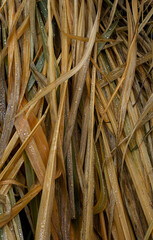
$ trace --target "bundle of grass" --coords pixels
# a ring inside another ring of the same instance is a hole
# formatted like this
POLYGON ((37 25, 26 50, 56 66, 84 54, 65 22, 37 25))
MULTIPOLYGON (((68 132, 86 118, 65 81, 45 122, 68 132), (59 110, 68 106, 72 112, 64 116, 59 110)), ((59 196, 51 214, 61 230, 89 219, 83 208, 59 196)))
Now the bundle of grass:
POLYGON ((113 240, 151 239, 153 227, 153 209, 152 204, 153 174, 152 170, 153 162, 153 118, 152 47, 153 8, 152 1, 146 0, 139 1, 135 0, 87 0, 0 0, 0 155, 0 239, 22 239, 85 240, 94 239, 113 240))

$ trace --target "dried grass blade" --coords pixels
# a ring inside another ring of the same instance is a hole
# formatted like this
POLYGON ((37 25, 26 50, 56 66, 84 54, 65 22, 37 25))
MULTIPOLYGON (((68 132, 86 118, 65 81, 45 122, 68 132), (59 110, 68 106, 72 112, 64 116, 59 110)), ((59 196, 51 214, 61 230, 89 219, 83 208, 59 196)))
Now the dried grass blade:
POLYGON ((114 2, 112 6, 112 10, 111 10, 109 22, 108 26, 106 30, 107 31, 110 27, 114 18, 114 17, 116 10, 118 2, 118 0, 114 0, 114 2))
MULTIPOLYGON (((78 108, 80 101, 84 85, 87 72, 90 60, 91 50, 89 52, 88 58, 85 63, 84 63, 80 72, 79 71, 78 80, 75 89, 74 95, 73 98, 69 115, 69 117, 65 132, 64 143, 64 158, 66 158, 67 152, 70 144, 70 140, 72 135, 75 122, 78 108)), ((96 26, 94 30, 93 36, 96 37, 96 26)), ((89 48, 89 46, 87 43, 85 50, 86 52, 89 48)))
MULTIPOLYGON (((5 81, 5 71, 4 64, 3 62, 0 66, 0 73, 1 71, 0 80, 0 122, 1 126, 3 126, 5 114, 6 112, 6 99, 5 101, 6 96, 5 81)), ((2 44, 2 40, 0 40, 0 49, 1 51, 1 47, 3 43, 2 44)), ((1 30, 3 29, 0 29, 0 33, 1 35, 3 31, 1 30)))
POLYGON ((36 233, 35 239, 39 239, 42 238, 45 240, 50 239, 50 232, 51 234, 50 227, 50 223, 53 206, 53 200, 55 184, 56 161, 56 154, 59 136, 59 132, 64 103, 65 103, 65 96, 67 87, 67 83, 68 81, 67 80, 64 84, 63 89, 60 100, 57 119, 53 133, 49 156, 48 161, 48 163, 45 176, 43 190, 40 207, 38 216, 38 220, 37 224, 36 233))
MULTIPOLYGON (((47 166, 48 157, 49 153, 49 148, 47 140, 43 130, 41 126, 39 125, 37 130, 35 131, 34 138, 36 143, 39 148, 39 151, 45 166, 47 166)), ((31 130, 37 125, 39 121, 38 120, 32 112, 28 120, 31 130)), ((44 116, 43 117, 44 119, 44 116)))
POLYGON ((8 226, 7 224, 5 227, 6 238, 11 240, 15 240, 15 238, 12 232, 8 226))
POLYGON ((24 197, 19 200, 11 210, 10 216, 6 213, 1 214, 0 217, 0 227, 2 227, 6 224, 18 214, 32 199, 40 192, 42 188, 40 184, 36 184, 38 185, 33 186, 25 196, 24 194, 24 197))
MULTIPOLYGON (((48 66, 48 82, 49 84, 53 82, 55 82, 56 75, 55 74, 54 54, 53 39, 53 33, 52 24, 51 11, 50 0, 48 0, 48 17, 49 27, 48 44, 49 59, 48 66)), ((50 112, 52 127, 54 128, 57 118, 57 108, 56 93, 56 89, 54 89, 50 94, 49 98, 50 104, 50 112)))
MULTIPOLYGON (((25 173, 26 181, 28 186, 28 190, 29 189, 34 185, 36 180, 36 176, 33 169, 27 156, 25 152, 23 155, 24 159, 25 173)), ((31 213, 30 212, 30 216, 31 214, 32 224, 35 232, 37 220, 39 207, 39 198, 37 197, 35 198, 31 201, 29 205, 31 213)))
MULTIPOLYGON (((131 42, 131 44, 129 47, 126 66, 126 74, 123 87, 121 100, 120 107, 119 123, 118 128, 118 138, 120 138, 123 128, 124 124, 127 107, 134 79, 135 73, 136 63, 137 45, 136 41, 137 35, 137 29, 133 29, 132 23, 133 21, 133 19, 128 1, 127 4, 127 10, 128 24, 129 38, 129 42, 131 42), (134 32, 135 30, 135 34, 134 32)), ((136 27, 136 24, 135 25, 136 27)))
MULTIPOLYGON (((9 43, 8 41, 8 99, 9 99, 11 91, 13 79, 12 73, 13 57, 14 53, 15 37, 15 28, 12 34, 12 38, 11 36, 9 43)), ((13 1, 9 0, 8 5, 9 9, 8 10, 8 26, 9 32, 11 28, 13 23, 15 12, 15 4, 14 0, 13 1)))
MULTIPOLYGON (((129 52, 127 57, 126 66, 123 74, 121 79, 112 95, 107 105, 107 106, 103 112, 103 116, 106 113, 113 100, 122 84, 126 78, 126 76, 127 76, 130 63, 131 56, 133 53, 134 48, 135 50, 135 45, 136 37, 137 35, 135 31, 135 34, 129 49, 129 52)), ((100 131, 101 127, 104 117, 101 118, 103 119, 101 119, 97 133, 97 135, 96 139, 98 138, 100 131)), ((123 122, 122 119, 123 118, 120 118, 122 120, 119 120, 123 122)), ((126 108, 124 111, 124 115, 125 113, 126 108)), ((136 68, 132 69, 135 70, 135 69, 136 68)), ((129 88, 131 86, 130 84, 129 88)), ((128 79, 127 82, 128 84, 128 79)), ((126 88, 125 91, 126 93, 126 88)), ((125 97, 124 100, 125 102, 125 97)), ((134 78, 134 75, 133 76, 134 78)), ((123 107, 124 109, 124 106, 123 107)), ((121 123, 120 124, 121 126, 121 123)))
MULTIPOLYGON (((77 31, 78 17, 78 0, 74 0, 74 14, 73 29, 73 34, 76 35, 77 35, 77 31)), ((74 39, 72 42, 72 50, 73 64, 75 63, 75 56, 76 46, 76 42, 74 39)))
MULTIPOLYGON (((25 149, 28 156, 35 171, 39 181, 43 187, 43 183, 45 172, 45 166, 42 159, 39 151, 36 144, 34 139, 32 139, 27 145, 25 149)), ((24 116, 21 115, 18 119, 16 119, 15 125, 19 135, 22 142, 24 142, 29 135, 31 130, 29 125, 27 121, 24 116)))
MULTIPOLYGON (((2 173, 4 181, 7 179, 15 179, 15 178, 21 167, 24 161, 23 157, 22 157, 16 161, 16 163, 15 167, 13 166, 10 167, 7 172, 5 171, 6 174, 5 175, 4 177, 3 171, 2 173)), ((8 192, 10 188, 11 184, 7 184, 0 187, 0 194, 2 194, 6 195, 8 192)))
MULTIPOLYGON (((23 234, 22 227, 19 215, 18 215, 12 220, 14 228, 14 229, 16 236, 17 239, 23 240, 24 238, 23 234)), ((8 196, 9 194, 10 203, 11 207, 15 205, 16 204, 15 195, 12 188, 10 188, 9 192, 8 196)))
POLYGON ((46 111, 42 117, 33 129, 26 140, 21 146, 18 151, 17 151, 13 157, 9 162, 2 172, 0 174, 0 181, 3 177, 3 179, 8 177, 10 178, 15 177, 23 162, 22 160, 22 156, 19 160, 19 158, 21 155, 26 146, 37 129, 42 121, 43 121, 49 108, 49 106, 46 110, 46 111), (12 171, 14 171, 13 175, 9 175, 12 174, 12 171), (15 169, 14 167, 15 164, 15 169), (14 168, 13 170, 11 169, 14 168), (16 170, 17 168, 17 172, 16 170), (15 175, 14 174, 15 172, 15 175))
POLYGON ((26 146, 30 140, 33 136, 33 135, 39 126, 46 116, 46 114, 49 108, 47 108, 46 111, 42 117, 38 122, 31 132, 30 133, 27 139, 26 140, 21 146, 10 161, 9 162, 2 172, 0 174, 0 181, 7 173, 7 176, 10 172, 13 166, 17 164, 18 160, 26 146))
POLYGON ((88 96, 87 96, 85 101, 83 117, 82 122, 82 130, 80 143, 80 147, 77 161, 76 162, 78 175, 80 183, 80 186, 83 193, 84 178, 83 171, 83 166, 85 157, 86 145, 87 141, 88 127, 87 123, 89 120, 89 100, 88 96))
MULTIPOLYGON (((104 33, 102 35, 103 38, 106 39, 110 38, 110 37, 114 31, 118 23, 118 20, 114 22, 108 30, 104 33)), ((99 54, 101 51, 101 49, 102 51, 106 43, 105 41, 101 43, 98 43, 98 56, 99 54)))
POLYGON ((143 120, 147 115, 152 108, 153 106, 153 93, 152 93, 147 102, 145 107, 138 120, 133 129, 133 130, 130 135, 127 143, 125 148, 122 160, 124 161, 126 152, 131 139, 132 139, 132 137, 135 132, 143 120))
MULTIPOLYGON (((32 131, 31 130, 28 122, 24 116, 20 115, 16 120, 15 125, 16 127, 22 142, 24 142, 22 147, 21 145, 21 147, 20 152, 21 150, 22 152, 23 146, 24 148, 26 143, 27 145, 26 147, 26 151, 29 158, 39 180, 42 185, 43 185, 43 183, 45 172, 46 158, 46 154, 43 154, 43 149, 41 153, 40 153, 37 145, 34 139, 31 139, 31 141, 27 144, 27 142, 27 141, 37 129, 38 128, 40 123, 43 121, 46 116, 49 106, 48 106, 44 114, 34 127, 32 131)), ((44 142, 43 142, 45 149, 48 145, 46 142, 46 140, 42 133, 42 139, 44 139, 44 142)), ((37 143, 40 143, 37 138, 37 143)), ((46 152, 46 149, 45 150, 46 152)))
MULTIPOLYGON (((47 140, 43 130, 40 124, 45 119, 49 106, 48 106, 43 115, 39 120, 38 122, 38 120, 33 112, 32 111, 28 117, 28 122, 32 131, 36 128, 38 128, 37 129, 34 134, 34 138, 38 147, 39 147, 39 151, 45 165, 45 166, 47 165, 49 150, 49 148, 47 140)), ((24 99, 23 98, 22 104, 23 106, 26 105, 27 101, 24 99)))
MULTIPOLYGON (((28 28, 25 30, 23 38, 23 60, 22 58, 23 63, 22 68, 23 70, 22 75, 22 79, 20 93, 19 106, 19 108, 21 104, 24 96, 27 85, 28 80, 30 75, 30 70, 29 66, 30 60, 30 30, 28 25, 28 28)), ((28 2, 25 7, 24 15, 26 19, 28 17, 29 7, 28 2)))
POLYGON ((23 184, 13 179, 8 179, 6 180, 0 181, 0 185, 13 185, 11 184, 15 185, 26 188, 28 187, 23 184))
MULTIPOLYGON (((6 112, 5 117, 2 134, 0 140, 0 158, 1 158, 4 151, 9 140, 12 130, 14 123, 15 115, 17 110, 19 97, 20 82, 21 72, 20 58, 19 53, 19 49, 18 44, 16 39, 15 50, 15 79, 14 84, 12 87, 10 96, 6 112)), ((11 83, 10 83, 11 85, 13 84, 11 83)))
POLYGON ((4 121, 6 110, 6 105, 5 100, 6 96, 5 85, 4 77, 5 77, 4 73, 5 75, 4 68, 4 64, 1 64, 0 69, 1 74, 0 77, 0 123, 2 127, 4 123, 4 121))
POLYGON ((109 161, 106 166, 107 168, 108 173, 110 180, 113 192, 115 198, 116 204, 118 211, 119 217, 122 227, 124 234, 125 239, 131 239, 131 237, 127 221, 126 216, 124 211, 125 211, 123 204, 119 187, 118 183, 115 169, 114 165, 109 148, 108 141, 105 133, 103 128, 102 126, 102 131, 103 141, 105 149, 105 153, 106 151, 108 155, 108 161, 109 161))
POLYGON ((3 2, 0 8, 0 13, 1 13, 3 9, 7 2, 7 0, 3 1, 3 2))
MULTIPOLYGON (((102 79, 104 82, 106 77, 109 79, 110 81, 111 82, 112 82, 118 78, 120 78, 124 72, 125 66, 125 64, 120 67, 117 67, 106 75, 106 76, 105 78, 105 76, 103 77, 102 75, 102 79)), ((137 58, 136 64, 136 68, 137 67, 147 62, 152 59, 152 53, 147 53, 147 54, 142 57, 141 56, 138 60, 137 58)), ((102 86, 100 87, 103 87, 107 85, 108 85, 108 83, 104 83, 100 85, 102 86)))
MULTIPOLYGON (((74 170, 73 167, 74 167, 72 151, 72 144, 70 144, 70 146, 68 150, 67 161, 67 175, 69 199, 70 206, 71 212, 71 218, 74 219, 75 219, 76 215, 75 208, 74 186, 74 178, 73 174, 74 170)), ((64 34, 62 34, 61 37, 62 58, 61 61, 61 73, 63 74, 67 72, 71 65, 71 53, 69 57, 69 44, 67 36, 64 34), (69 59, 70 57, 70 63, 68 67, 68 65, 69 59)), ((67 121, 67 118, 69 114, 69 96, 68 89, 66 94, 65 101, 65 105, 63 108, 63 112, 60 126, 60 130, 61 142, 63 142, 64 128, 64 122, 67 121), (66 117, 65 115, 66 112, 66 117)), ((66 1, 62 1, 64 2, 61 2, 61 7, 63 10, 61 16, 61 25, 64 32, 67 33, 68 31, 68 19, 70 14, 66 6, 67 2, 66 1)), ((65 89, 65 83, 63 83, 60 88, 60 91, 62 95, 62 90, 63 86, 65 89)), ((65 232, 66 232, 65 236, 68 235, 68 232, 66 227, 65 232)), ((65 220, 67 216, 68 215, 65 215, 65 220)), ((63 229, 64 231, 64 226, 63 229)))
POLYGON ((98 20, 98 15, 95 20, 95 22, 91 32, 88 44, 88 46, 82 58, 78 64, 72 69, 58 78, 56 79, 55 83, 52 83, 48 86, 42 90, 40 90, 36 96, 24 107, 23 108, 16 116, 17 116, 22 113, 29 107, 33 104, 38 101, 43 97, 50 92, 55 88, 57 87, 65 81, 70 78, 79 71, 88 58, 92 49, 95 39, 96 32, 98 20))
POLYGON ((153 14, 153 6, 143 21, 139 26, 138 31, 138 33, 140 33, 149 20, 153 14))
POLYGON ((8 157, 13 149, 19 138, 18 134, 16 131, 15 133, 9 142, 6 148, 5 149, 5 150, 1 158, 0 163, 0 170, 1 170, 8 157))
MULTIPOLYGON (((84 37, 85 33, 85 18, 84 14, 85 6, 85 1, 83 0, 81 3, 80 10, 78 18, 77 34, 78 35, 84 37)), ((75 60, 75 64, 77 64, 81 58, 83 53, 84 47, 84 43, 78 42, 76 44, 76 52, 75 59, 72 60, 75 60)), ((72 53, 73 55, 73 52, 72 53)))
POLYGON ((153 230, 153 222, 152 220, 151 224, 150 224, 148 229, 145 235, 144 240, 148 240, 153 230))
MULTIPOLYGON (((88 240, 92 235, 93 237, 93 203, 94 187, 93 189, 94 181, 94 141, 93 137, 94 119, 94 113, 95 93, 95 87, 96 73, 96 69, 93 65, 92 73, 91 88, 90 100, 89 117, 88 131, 87 150, 85 162, 85 178, 83 202, 83 219, 81 231, 81 240, 88 240)), ((97 56, 97 44, 95 44, 94 51, 94 60, 96 60, 97 56)))
POLYGON ((31 33, 33 40, 35 48, 35 52, 39 51, 38 50, 38 43, 36 31, 35 15, 36 0, 32 0, 29 2, 29 6, 30 12, 29 10, 30 14, 30 27, 31 33))
POLYGON ((56 163, 56 157, 57 143, 59 135, 59 130, 61 119, 65 97, 67 85, 67 81, 64 86, 59 106, 57 119, 54 130, 50 150, 46 172, 44 182, 42 195, 40 207, 38 217, 36 232, 35 240, 42 238, 45 240, 50 239, 50 223, 53 205, 53 200, 55 184, 56 163))
POLYGON ((17 23, 24 8, 26 4, 26 0, 23 0, 18 9, 16 13, 15 14, 12 25, 11 24, 11 28, 9 32, 8 40, 8 42, 11 37, 13 33, 14 28, 15 28, 17 23))
POLYGON ((17 33, 17 39, 20 39, 21 35, 22 36, 29 25, 30 19, 29 21, 29 16, 25 16, 25 18, 21 25, 19 27, 16 31, 17 33))
MULTIPOLYGON (((42 52, 41 56, 40 56, 38 61, 36 65, 36 70, 39 72, 41 72, 43 68, 45 62, 45 58, 43 53, 42 52)), ((35 82, 35 77, 32 75, 29 80, 28 83, 27 88, 27 92, 31 92, 30 91, 33 86, 35 82)), ((34 68, 34 63, 31 63, 30 66, 33 71, 34 69, 33 66, 34 68)), ((45 81, 46 85, 45 85, 42 87, 46 86, 47 84, 47 81, 46 82, 45 81)))
MULTIPOLYGON (((28 27, 29 23, 29 18, 27 15, 27 17, 20 26, 17 30, 16 35, 17 33, 17 41, 20 37, 21 39, 21 37, 24 33, 25 29, 28 27)), ((4 59, 7 54, 8 46, 8 41, 4 44, 4 48, 1 50, 0 55, 0 63, 1 65, 4 59)))
POLYGON ((44 53, 46 61, 48 62, 49 59, 49 55, 47 45, 47 35, 45 27, 43 21, 41 17, 40 11, 39 10, 37 6, 36 8, 36 15, 40 31, 42 40, 43 48, 44 53))
POLYGON ((107 194, 105 185, 102 173, 102 171, 99 158, 98 153, 98 152, 95 145, 94 144, 95 160, 95 165, 99 176, 100 188, 101 188, 100 191, 99 198, 95 206, 94 207, 93 212, 94 210, 94 214, 100 213, 100 212, 104 211, 105 207, 106 209, 107 201, 107 194))

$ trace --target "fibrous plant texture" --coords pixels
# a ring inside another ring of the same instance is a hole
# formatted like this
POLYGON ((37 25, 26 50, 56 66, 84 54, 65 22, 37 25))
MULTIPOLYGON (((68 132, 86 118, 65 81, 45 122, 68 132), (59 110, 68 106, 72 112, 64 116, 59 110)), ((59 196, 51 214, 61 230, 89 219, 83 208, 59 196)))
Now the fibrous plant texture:
POLYGON ((135 240, 152 239, 153 235, 153 119, 153 42, 152 38, 153 20, 153 0, 147 0, 0 0, 0 239, 19 240, 25 239, 48 240, 135 240))

